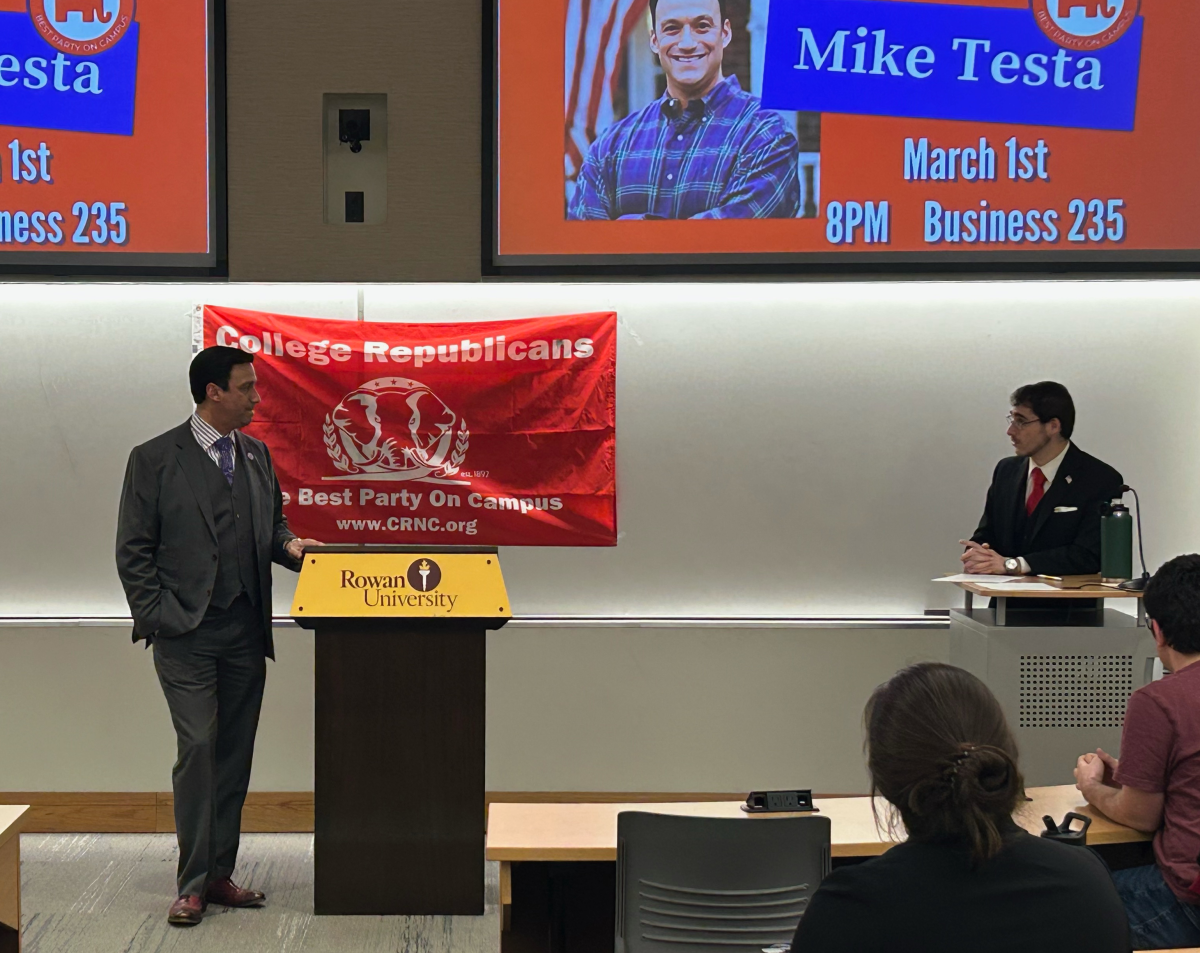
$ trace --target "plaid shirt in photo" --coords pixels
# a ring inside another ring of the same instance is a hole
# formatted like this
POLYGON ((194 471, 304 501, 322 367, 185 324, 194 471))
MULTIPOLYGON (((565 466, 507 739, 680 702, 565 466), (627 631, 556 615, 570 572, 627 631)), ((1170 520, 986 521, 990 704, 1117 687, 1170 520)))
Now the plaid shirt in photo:
POLYGON ((799 199, 797 140, 778 113, 761 109, 759 100, 742 90, 735 75, 728 77, 703 99, 691 102, 678 119, 668 116, 665 96, 607 128, 592 145, 580 170, 567 215, 572 220, 635 218, 681 219, 694 218, 791 218, 797 215, 799 199))

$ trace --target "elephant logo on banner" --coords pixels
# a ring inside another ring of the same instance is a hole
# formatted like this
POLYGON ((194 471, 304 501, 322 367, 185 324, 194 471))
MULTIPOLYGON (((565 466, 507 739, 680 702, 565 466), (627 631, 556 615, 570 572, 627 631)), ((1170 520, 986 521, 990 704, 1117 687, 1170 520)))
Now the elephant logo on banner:
POLYGON ((390 377, 369 381, 347 394, 325 419, 323 430, 324 442, 329 457, 342 476, 325 478, 333 480, 411 481, 464 484, 470 481, 453 479, 466 459, 470 434, 465 421, 424 384, 410 379, 390 377))
POLYGON ((1112 44, 1126 32, 1137 16, 1139 0, 1031 0, 1035 19, 1043 31, 1059 46, 1076 51, 1093 51, 1112 44))
POLYGON ((127 32, 134 20, 134 0, 29 0, 30 17, 41 36, 56 49, 78 56, 94 55, 111 49, 127 32))

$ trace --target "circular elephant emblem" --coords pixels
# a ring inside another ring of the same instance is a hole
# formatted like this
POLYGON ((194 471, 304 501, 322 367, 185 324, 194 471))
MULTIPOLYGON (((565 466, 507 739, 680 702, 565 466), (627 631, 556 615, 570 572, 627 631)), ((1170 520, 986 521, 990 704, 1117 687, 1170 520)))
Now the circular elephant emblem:
POLYGON ((1096 50, 1112 44, 1126 32, 1137 16, 1139 0, 1033 0, 1034 17, 1043 31, 1058 45, 1067 49, 1082 51, 1096 50))
MULTIPOLYGON (((43 38, 55 48, 76 56, 90 56, 107 51, 123 38, 134 21, 134 0, 30 0, 29 13, 34 25, 43 38)), ((67 80, 75 80, 74 76, 67 76, 67 80)))
POLYGON ((404 378, 380 378, 366 383, 347 394, 326 418, 324 432, 326 449, 335 467, 347 474, 378 474, 380 479, 401 480, 443 479, 456 475, 466 458, 470 436, 465 421, 424 383, 404 378))

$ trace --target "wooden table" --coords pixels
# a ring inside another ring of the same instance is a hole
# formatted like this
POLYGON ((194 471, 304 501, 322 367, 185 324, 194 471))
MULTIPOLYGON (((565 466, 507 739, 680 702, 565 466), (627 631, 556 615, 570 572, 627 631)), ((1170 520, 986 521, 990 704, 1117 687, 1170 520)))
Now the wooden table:
MULTIPOLYGON (((617 815, 627 810, 692 816, 740 818, 751 822, 768 821, 776 815, 751 815, 740 810, 741 802, 687 802, 683 803, 608 803, 566 804, 492 803, 488 812, 487 857, 505 864, 517 861, 616 861, 617 815)), ((870 798, 865 797, 817 798, 814 804, 832 823, 832 856, 837 857, 861 857, 879 855, 904 837, 901 831, 894 840, 887 832, 887 803, 877 798, 880 824, 877 828, 870 798)), ((1070 810, 1094 818, 1087 837, 1089 844, 1121 843, 1151 839, 1149 835, 1119 825, 1090 808, 1074 785, 1030 788, 1027 793, 1032 800, 1019 809, 1016 820, 1033 834, 1043 830, 1042 815, 1049 814, 1059 820, 1070 810)))
MULTIPOLYGON (((593 890, 595 913, 587 912, 601 931, 613 898, 600 895, 607 888, 602 865, 611 870, 617 854, 617 815, 629 811, 743 819, 748 823, 769 823, 774 815, 750 815, 740 810, 741 802, 690 802, 682 803, 492 803, 489 808, 486 858, 500 862, 500 896, 505 934, 502 945, 507 953, 538 949, 519 937, 509 938, 514 896, 514 865, 538 864, 563 872, 565 864, 592 870, 579 874, 586 886, 574 891, 593 890)), ((814 805, 831 820, 832 852, 833 858, 859 858, 879 855, 905 838, 897 820, 895 835, 888 833, 888 804, 877 798, 878 826, 870 797, 817 798, 814 805)), ((1043 815, 1052 815, 1059 822, 1069 810, 1092 817, 1087 839, 1089 845, 1119 844, 1150 840, 1152 836, 1119 825, 1090 808, 1074 785, 1027 789, 1031 801, 1023 804, 1014 817, 1021 826, 1035 834, 1044 829, 1043 815)), ((591 950, 588 943, 563 943, 558 949, 591 950)), ((553 896, 554 886, 523 888, 526 895, 539 890, 553 896)), ((607 945, 611 951, 612 935, 610 919, 607 931, 607 945)), ((577 897, 579 910, 588 906, 577 897)), ((529 932, 545 932, 541 925, 529 932)))
POLYGON ((975 595, 995 599, 995 625, 1002 626, 1007 625, 1008 600, 1029 598, 1057 600, 1136 599, 1138 626, 1146 624, 1141 591, 1124 590, 1101 584, 1099 575, 1092 577, 1067 577, 1063 580, 1057 581, 1031 576, 1024 581, 1008 584, 1002 589, 994 587, 985 588, 986 583, 958 582, 954 583, 965 592, 964 611, 969 615, 973 609, 975 595), (1051 586, 1050 590, 1029 590, 1030 585, 1038 583, 1051 586))
POLYGON ((24 815, 30 810, 26 805, 0 805, 0 953, 17 953, 20 949, 20 892, 21 876, 20 853, 20 832, 24 815))

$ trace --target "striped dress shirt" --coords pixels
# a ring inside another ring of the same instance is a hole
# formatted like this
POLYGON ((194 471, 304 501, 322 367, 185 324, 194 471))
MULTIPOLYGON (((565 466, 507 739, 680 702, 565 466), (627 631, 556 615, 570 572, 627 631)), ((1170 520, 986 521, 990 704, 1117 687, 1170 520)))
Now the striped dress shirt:
MULTIPOLYGON (((220 455, 218 450, 214 448, 215 442, 223 436, 213 427, 193 412, 190 420, 191 430, 197 442, 210 458, 220 467, 220 455)), ((234 441, 235 451, 237 443, 236 438, 237 430, 235 429, 228 434, 234 441)), ((237 452, 233 454, 234 467, 236 467, 237 452)))

